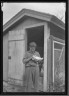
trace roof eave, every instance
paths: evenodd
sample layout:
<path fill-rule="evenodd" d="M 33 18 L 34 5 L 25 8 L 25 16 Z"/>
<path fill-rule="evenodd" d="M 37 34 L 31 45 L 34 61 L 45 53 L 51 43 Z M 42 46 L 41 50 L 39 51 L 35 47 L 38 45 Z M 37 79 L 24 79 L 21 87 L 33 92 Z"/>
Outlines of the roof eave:
<path fill-rule="evenodd" d="M 32 17 L 43 20 L 50 22 L 63 29 L 64 30 L 66 29 L 62 26 L 61 26 L 52 20 L 52 16 L 54 15 L 48 15 L 44 13 L 39 12 L 27 9 L 24 9 L 22 10 L 18 13 L 10 20 L 3 26 L 3 32 L 4 32 L 14 24 L 24 17 L 25 15 L 28 16 Z"/>
<path fill-rule="evenodd" d="M 55 23 L 56 22 L 51 21 L 50 22 L 59 27 L 64 30 L 65 30 L 65 27 L 61 26 L 60 25 Z"/>
<path fill-rule="evenodd" d="M 34 11 L 34 12 L 30 10 L 30 11 L 26 9 L 24 9 L 23 12 L 20 13 L 20 12 L 16 15 L 3 26 L 3 33 L 5 31 L 14 24 L 18 21 L 25 16 L 28 16 L 33 17 L 38 19 L 47 20 L 45 21 L 50 21 L 51 17 L 52 16 L 45 16 L 45 13 L 43 16 L 42 13 Z M 37 13 L 38 13 L 38 14 L 37 15 Z"/>

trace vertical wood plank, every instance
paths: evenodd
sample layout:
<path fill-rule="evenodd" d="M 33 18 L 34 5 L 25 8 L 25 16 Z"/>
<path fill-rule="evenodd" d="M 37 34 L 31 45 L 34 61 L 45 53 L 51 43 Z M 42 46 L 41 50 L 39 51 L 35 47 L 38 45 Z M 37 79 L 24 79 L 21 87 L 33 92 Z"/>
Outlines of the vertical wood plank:
<path fill-rule="evenodd" d="M 27 50 L 27 32 L 25 28 L 26 33 L 25 31 L 25 53 Z"/>
<path fill-rule="evenodd" d="M 53 38 L 54 37 L 50 36 L 51 42 L 51 83 L 53 83 Z"/>
<path fill-rule="evenodd" d="M 52 74 L 51 76 L 52 72 L 52 68 L 51 70 L 52 66 L 51 61 L 51 55 L 52 57 L 51 52 L 51 39 L 48 39 L 48 43 L 47 46 L 48 44 L 47 53 L 47 66 L 48 64 L 47 69 L 48 69 L 47 73 L 48 71 L 47 75 L 48 79 L 47 77 L 48 83 L 47 81 L 48 89 L 49 89 L 51 82 L 51 78 Z"/>
<path fill-rule="evenodd" d="M 49 37 L 50 33 L 50 29 L 48 27 L 47 23 L 45 23 L 44 30 L 44 83 L 43 81 L 44 85 L 43 83 L 44 87 L 43 91 L 46 92 L 47 92 L 47 40 Z"/>

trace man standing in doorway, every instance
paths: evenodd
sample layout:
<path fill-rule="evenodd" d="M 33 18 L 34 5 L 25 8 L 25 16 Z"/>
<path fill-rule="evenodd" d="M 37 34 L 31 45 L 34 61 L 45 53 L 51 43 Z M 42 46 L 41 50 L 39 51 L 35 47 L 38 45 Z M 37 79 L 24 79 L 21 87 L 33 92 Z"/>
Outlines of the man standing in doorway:
<path fill-rule="evenodd" d="M 35 42 L 31 42 L 29 45 L 30 50 L 26 52 L 26 53 L 23 59 L 23 63 L 25 64 L 25 75 L 24 79 L 25 77 L 25 82 L 24 82 L 26 90 L 24 91 L 28 92 L 32 92 L 33 87 L 34 88 L 34 92 L 38 92 L 39 82 L 39 66 L 37 62 L 38 61 L 33 59 L 33 55 L 35 55 L 39 57 L 40 57 L 40 54 L 36 51 L 34 50 L 36 50 L 36 46 L 37 46 Z"/>

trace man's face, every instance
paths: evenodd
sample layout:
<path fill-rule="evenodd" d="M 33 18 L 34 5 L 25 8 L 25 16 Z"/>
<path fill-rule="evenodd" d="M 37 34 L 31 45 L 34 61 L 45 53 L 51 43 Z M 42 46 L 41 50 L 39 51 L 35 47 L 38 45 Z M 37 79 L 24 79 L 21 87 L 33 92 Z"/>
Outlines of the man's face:
<path fill-rule="evenodd" d="M 34 46 L 30 46 L 30 51 L 33 52 L 34 52 L 36 48 Z"/>

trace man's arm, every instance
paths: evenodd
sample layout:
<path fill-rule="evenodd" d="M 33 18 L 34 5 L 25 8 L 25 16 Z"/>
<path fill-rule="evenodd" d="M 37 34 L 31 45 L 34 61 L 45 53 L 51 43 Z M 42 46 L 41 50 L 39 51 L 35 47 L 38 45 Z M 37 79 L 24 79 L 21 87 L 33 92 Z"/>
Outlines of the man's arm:
<path fill-rule="evenodd" d="M 26 64 L 28 62 L 30 62 L 28 61 L 32 59 L 32 57 L 29 57 L 27 53 L 26 53 L 23 59 L 23 63 Z"/>
<path fill-rule="evenodd" d="M 28 61 L 32 59 L 32 57 L 28 57 L 30 58 L 25 58 L 23 59 L 23 63 L 27 63 Z"/>

